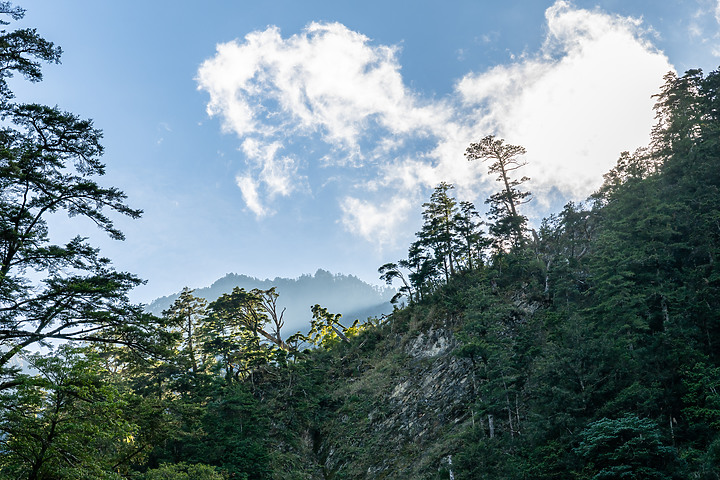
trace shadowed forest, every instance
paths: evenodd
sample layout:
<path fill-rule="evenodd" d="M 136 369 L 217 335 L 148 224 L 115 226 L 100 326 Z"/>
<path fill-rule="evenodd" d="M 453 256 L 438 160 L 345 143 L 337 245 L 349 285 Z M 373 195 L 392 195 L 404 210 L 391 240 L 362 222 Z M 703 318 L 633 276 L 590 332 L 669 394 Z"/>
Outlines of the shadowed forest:
<path fill-rule="evenodd" d="M 423 224 L 405 258 L 379 266 L 379 278 L 398 289 L 393 313 L 365 319 L 346 318 L 322 305 L 307 306 L 312 318 L 308 333 L 287 331 L 277 288 L 236 288 L 209 302 L 186 289 L 157 316 L 130 302 L 126 294 L 142 281 L 131 273 L 119 272 L 80 234 L 63 245 L 51 243 L 47 217 L 60 213 L 88 219 L 112 238 L 123 238 L 112 216 L 139 217 L 142 212 L 127 205 L 123 191 L 99 184 L 104 173 L 102 135 L 92 122 L 55 107 L 16 101 L 7 81 L 13 75 L 40 82 L 42 64 L 60 62 L 61 49 L 28 28 L 0 34 L 0 304 L 0 479 L 421 479 L 716 479 L 720 478 L 720 174 L 720 72 L 687 71 L 682 77 L 669 73 L 655 99 L 656 124 L 648 147 L 621 155 L 599 190 L 583 203 L 570 203 L 537 226 L 530 225 L 521 207 L 533 198 L 523 175 L 525 149 L 488 134 L 466 148 L 466 161 L 483 162 L 498 186 L 483 207 L 455 197 L 453 185 L 441 182 L 422 206 Z M 24 16 L 22 9 L 0 2 L 5 25 Z"/>

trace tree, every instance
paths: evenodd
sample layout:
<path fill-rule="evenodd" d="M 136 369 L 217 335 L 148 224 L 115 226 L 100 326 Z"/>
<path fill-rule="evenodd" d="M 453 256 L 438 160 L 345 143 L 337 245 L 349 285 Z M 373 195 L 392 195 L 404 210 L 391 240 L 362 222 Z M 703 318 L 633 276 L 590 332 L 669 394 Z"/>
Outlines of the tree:
<path fill-rule="evenodd" d="M 422 229 L 417 235 L 420 242 L 432 251 L 437 263 L 441 267 L 447 283 L 455 273 L 456 257 L 454 236 L 454 221 L 458 212 L 456 200 L 448 193 L 454 186 L 442 181 L 435 189 L 429 201 L 423 204 L 423 215 L 424 223 Z"/>
<path fill-rule="evenodd" d="M 32 355 L 28 357 L 29 365 L 38 372 L 35 376 L 20 375 L 13 391 L 0 394 L 0 458 L 0 470 L 3 478 L 25 478 L 29 480 L 84 478 L 122 478 L 117 471 L 144 450 L 145 444 L 138 450 L 135 440 L 139 427 L 129 420 L 128 407 L 131 396 L 103 367 L 99 359 L 87 350 L 72 348 L 66 345 L 50 356 Z"/>
<path fill-rule="evenodd" d="M 524 242 L 527 221 L 527 217 L 518 213 L 519 206 L 530 201 L 531 193 L 520 189 L 520 185 L 528 180 L 528 176 L 517 179 L 512 178 L 513 172 L 528 164 L 518 158 L 526 153 L 525 147 L 507 144 L 501 139 L 497 141 L 493 135 L 485 136 L 479 143 L 471 143 L 464 153 L 468 160 L 488 160 L 492 162 L 489 168 L 489 173 L 498 174 L 497 181 L 502 183 L 503 189 L 499 192 L 492 195 L 486 202 L 490 204 L 490 218 L 496 222 L 489 227 L 490 231 L 495 237 L 498 248 L 503 249 L 521 246 Z"/>
<path fill-rule="evenodd" d="M 698 142 L 703 130 L 707 130 L 712 121 L 718 119 L 718 111 L 711 105 L 718 101 L 707 95 L 708 91 L 716 89 L 717 72 L 713 72 L 707 79 L 703 78 L 702 69 L 691 69 L 679 78 L 675 72 L 668 72 L 664 77 L 665 82 L 658 94 L 653 96 L 658 100 L 654 106 L 657 122 L 652 132 L 653 153 L 663 160 L 675 154 L 687 155 Z"/>
<path fill-rule="evenodd" d="M 271 427 L 265 405 L 252 395 L 246 384 L 233 384 L 224 386 L 220 395 L 213 398 L 208 404 L 202 415 L 202 428 L 206 435 L 196 449 L 197 458 L 180 458 L 184 461 L 191 461 L 216 466 L 220 472 L 226 472 L 229 478 L 236 479 L 260 480 L 269 478 L 269 443 L 267 437 Z"/>
<path fill-rule="evenodd" d="M 228 477 L 222 473 L 215 467 L 203 464 L 188 464 L 183 462 L 178 464 L 164 464 L 155 469 L 148 470 L 142 478 L 144 480 L 223 480 Z"/>
<path fill-rule="evenodd" d="M 284 310 L 278 315 L 277 310 L 277 294 L 274 287 L 268 290 L 253 289 L 249 292 L 236 286 L 230 294 L 225 294 L 210 304 L 210 308 L 214 315 L 238 326 L 245 328 L 254 335 L 259 335 L 279 348 L 287 351 L 288 348 L 281 336 L 281 328 L 283 324 L 283 316 Z M 266 326 L 271 322 L 272 331 L 267 331 Z"/>
<path fill-rule="evenodd" d="M 203 339 L 201 335 L 202 329 L 200 324 L 206 315 L 206 307 L 207 303 L 204 299 L 196 297 L 192 294 L 193 291 L 185 287 L 178 297 L 169 309 L 163 312 L 163 316 L 167 318 L 174 326 L 181 329 L 183 337 L 183 354 L 187 356 L 192 374 L 196 376 L 202 367 L 206 367 L 206 360 L 203 355 L 202 346 Z"/>
<path fill-rule="evenodd" d="M 544 295 L 549 301 L 554 296 L 564 296 L 567 303 L 572 292 L 578 292 L 583 289 L 587 272 L 583 267 L 582 260 L 589 252 L 595 226 L 593 212 L 584 208 L 582 204 L 568 202 L 559 214 L 554 214 L 543 220 L 538 231 L 533 230 L 533 241 L 532 246 L 535 254 L 542 267 L 544 278 Z M 551 288 L 553 278 L 557 280 L 555 288 Z"/>
<path fill-rule="evenodd" d="M 636 479 L 662 479 L 683 478 L 679 473 L 679 465 L 675 449 L 664 444 L 662 437 L 656 425 L 648 419 L 643 419 L 631 414 L 627 414 L 621 418 L 614 420 L 604 418 L 590 424 L 581 434 L 581 442 L 575 451 L 587 462 L 586 469 L 592 476 L 592 480 Z"/>
<path fill-rule="evenodd" d="M 208 337 L 204 347 L 207 351 L 221 358 L 225 371 L 225 376 L 228 380 L 242 376 L 252 376 L 254 371 L 274 359 L 284 358 L 291 349 L 281 335 L 284 311 L 277 312 L 277 294 L 274 287 L 267 290 L 252 289 L 250 292 L 236 286 L 231 293 L 223 295 L 209 305 L 210 315 L 205 325 Z"/>
<path fill-rule="evenodd" d="M 91 122 L 54 107 L 13 102 L 6 80 L 17 72 L 31 81 L 42 80 L 40 62 L 58 63 L 61 50 L 40 37 L 34 30 L 25 29 L 11 32 L 0 31 L 0 115 L 4 120 L 0 133 L 0 369 L 6 368 L 11 359 L 30 345 L 53 339 L 113 342 L 149 349 L 158 338 L 151 317 L 128 303 L 127 291 L 142 282 L 132 274 L 115 271 L 108 260 L 79 235 L 62 246 L 49 242 L 47 216 L 65 213 L 71 217 L 86 217 L 115 240 L 124 238 L 107 215 L 108 211 L 135 218 L 143 213 L 126 205 L 124 193 L 116 188 L 101 186 L 94 180 L 105 173 L 105 166 L 100 159 L 103 153 L 102 134 Z M 23 17 L 24 11 L 2 1 L 0 12 L 15 20 Z M 0 389 L 13 386 L 11 381 L 0 385 Z M 32 280 L 44 276 L 41 282 Z"/>
<path fill-rule="evenodd" d="M 313 320 L 311 320 L 311 328 L 308 334 L 305 338 L 308 342 L 314 345 L 328 346 L 328 340 L 339 338 L 346 342 L 350 342 L 345 333 L 348 329 L 340 323 L 341 314 L 335 314 L 329 313 L 328 309 L 323 307 L 316 303 L 311 309 L 313 316 Z M 355 328 L 358 323 L 357 319 L 354 324 L 349 328 Z"/>
<path fill-rule="evenodd" d="M 403 284 L 398 293 L 391 299 L 391 303 L 395 304 L 401 296 L 406 295 L 411 303 L 413 302 L 413 290 L 405 276 L 402 272 L 398 263 L 392 262 L 388 262 L 377 269 L 381 280 L 385 281 L 387 285 L 392 285 L 393 280 L 396 278 L 400 279 Z"/>
<path fill-rule="evenodd" d="M 435 288 L 440 274 L 437 259 L 427 247 L 422 240 L 418 240 L 410 244 L 408 251 L 408 255 L 407 260 L 398 261 L 398 265 L 409 270 L 408 278 L 416 293 L 416 300 L 420 301 Z"/>
<path fill-rule="evenodd" d="M 37 82 L 42 80 L 41 62 L 59 63 L 62 50 L 38 35 L 35 29 L 21 29 L 9 32 L 2 28 L 0 32 L 0 103 L 4 104 L 14 96 L 7 84 L 7 78 L 13 77 L 15 73 L 19 73 L 32 82 Z M 13 20 L 18 20 L 24 17 L 25 10 L 19 7 L 12 6 L 11 2 L 3 1 L 0 5 L 0 15 L 7 15 Z M 11 22 L 0 20 L 0 25 L 7 25 Z"/>
<path fill-rule="evenodd" d="M 457 245 L 458 255 L 457 253 L 458 261 L 465 259 L 467 270 L 473 270 L 481 265 L 483 252 L 489 245 L 487 240 L 484 236 L 481 227 L 482 223 L 479 219 L 479 215 L 473 203 L 468 201 L 461 201 L 459 204 L 459 210 L 455 215 L 453 221 L 453 225 L 456 236 L 455 241 Z"/>
<path fill-rule="evenodd" d="M 603 175 L 604 181 L 600 189 L 590 197 L 598 207 L 605 205 L 623 188 L 629 184 L 639 182 L 647 177 L 652 173 L 656 173 L 658 167 L 657 158 L 652 151 L 644 148 L 639 148 L 633 153 L 626 151 L 621 153 L 614 167 L 607 173 Z"/>
<path fill-rule="evenodd" d="M 409 246 L 407 259 L 384 264 L 378 270 L 381 279 L 390 285 L 397 277 L 403 284 L 398 294 L 392 299 L 394 304 L 401 295 L 407 295 L 411 304 L 415 301 L 421 301 L 426 293 L 431 293 L 438 285 L 442 274 L 447 285 L 458 270 L 471 270 L 482 263 L 482 252 L 488 245 L 480 226 L 479 214 L 472 203 L 467 201 L 458 202 L 449 192 L 455 187 L 451 184 L 442 181 L 434 190 L 429 202 L 424 203 L 423 217 L 424 222 L 420 231 L 416 233 L 417 239 Z M 408 270 L 408 275 L 403 274 L 402 269 Z"/>

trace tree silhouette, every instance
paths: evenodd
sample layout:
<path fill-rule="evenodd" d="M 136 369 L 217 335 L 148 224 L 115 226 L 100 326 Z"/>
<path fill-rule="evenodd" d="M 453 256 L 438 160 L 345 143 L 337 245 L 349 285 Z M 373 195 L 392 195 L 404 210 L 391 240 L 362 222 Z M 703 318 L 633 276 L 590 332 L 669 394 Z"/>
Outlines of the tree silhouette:
<path fill-rule="evenodd" d="M 513 178 L 513 173 L 528 163 L 518 158 L 526 153 L 525 147 L 507 144 L 501 139 L 497 139 L 492 135 L 484 137 L 479 143 L 471 143 L 464 153 L 468 160 L 476 160 L 491 161 L 489 173 L 498 175 L 497 180 L 503 184 L 502 190 L 490 196 L 486 202 L 490 205 L 490 219 L 495 221 L 489 228 L 490 232 L 495 238 L 497 248 L 504 250 L 522 246 L 525 240 L 527 217 L 518 213 L 518 207 L 530 201 L 532 194 L 519 188 L 529 177 Z"/>

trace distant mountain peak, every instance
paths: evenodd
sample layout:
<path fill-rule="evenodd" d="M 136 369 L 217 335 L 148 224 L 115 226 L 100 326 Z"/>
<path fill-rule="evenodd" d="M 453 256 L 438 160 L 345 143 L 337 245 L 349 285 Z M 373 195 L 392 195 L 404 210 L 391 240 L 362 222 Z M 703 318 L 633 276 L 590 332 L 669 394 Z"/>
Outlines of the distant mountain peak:
<path fill-rule="evenodd" d="M 318 268 L 314 274 L 303 274 L 296 278 L 275 277 L 274 279 L 261 279 L 243 274 L 229 273 L 215 281 L 208 287 L 194 289 L 194 295 L 205 299 L 210 302 L 238 287 L 250 290 L 254 288 L 264 290 L 274 287 L 279 295 L 278 306 L 286 309 L 285 317 L 286 321 L 285 334 L 289 335 L 299 330 L 306 330 L 312 317 L 310 307 L 317 303 L 334 313 L 341 313 L 343 323 L 351 324 L 354 319 L 364 320 L 368 317 L 378 316 L 392 312 L 390 300 L 396 293 L 395 288 L 373 285 L 365 282 L 353 275 L 341 274 Z M 155 315 L 161 315 L 164 310 L 168 309 L 179 295 L 180 292 L 153 300 L 145 309 Z"/>

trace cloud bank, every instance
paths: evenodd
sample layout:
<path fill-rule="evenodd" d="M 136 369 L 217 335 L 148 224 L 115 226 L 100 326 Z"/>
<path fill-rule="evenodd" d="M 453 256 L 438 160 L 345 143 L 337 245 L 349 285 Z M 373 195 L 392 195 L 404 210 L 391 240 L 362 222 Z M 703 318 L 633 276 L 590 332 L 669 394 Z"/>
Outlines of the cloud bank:
<path fill-rule="evenodd" d="M 390 243 L 415 207 L 440 180 L 454 183 L 463 198 L 483 199 L 496 188 L 481 162 L 466 162 L 463 153 L 468 144 L 492 133 L 527 148 L 531 186 L 540 202 L 553 187 L 569 198 L 584 198 L 600 184 L 602 174 L 612 166 L 619 153 L 646 144 L 653 119 L 651 95 L 657 92 L 664 74 L 673 68 L 645 37 L 640 20 L 574 8 L 569 2 L 558 1 L 546 11 L 547 35 L 539 52 L 458 80 L 453 94 L 439 100 L 411 90 L 403 79 L 396 46 L 375 45 L 369 38 L 338 23 L 311 23 L 300 33 L 284 39 L 277 26 L 250 33 L 242 39 L 218 45 L 216 55 L 203 63 L 198 72 L 198 88 L 209 94 L 208 113 L 221 119 L 223 130 L 238 136 L 247 167 L 235 178 L 247 206 L 258 218 L 271 214 L 275 198 L 306 194 L 313 178 L 321 184 L 331 176 L 341 179 L 345 193 L 337 200 L 341 224 L 348 230 L 379 245 Z"/>
<path fill-rule="evenodd" d="M 546 11 L 547 35 L 542 50 L 536 55 L 509 66 L 498 66 L 484 73 L 468 75 L 458 83 L 457 89 L 465 105 L 478 108 L 485 119 L 493 124 L 498 135 L 526 147 L 530 162 L 525 172 L 533 179 L 532 188 L 541 194 L 554 187 L 573 198 L 584 198 L 596 188 L 604 173 L 611 167 L 621 151 L 634 149 L 647 144 L 654 117 L 652 95 L 658 92 L 664 74 L 673 69 L 666 57 L 654 49 L 651 43 L 643 38 L 639 20 L 571 8 L 567 2 L 558 2 Z"/>

